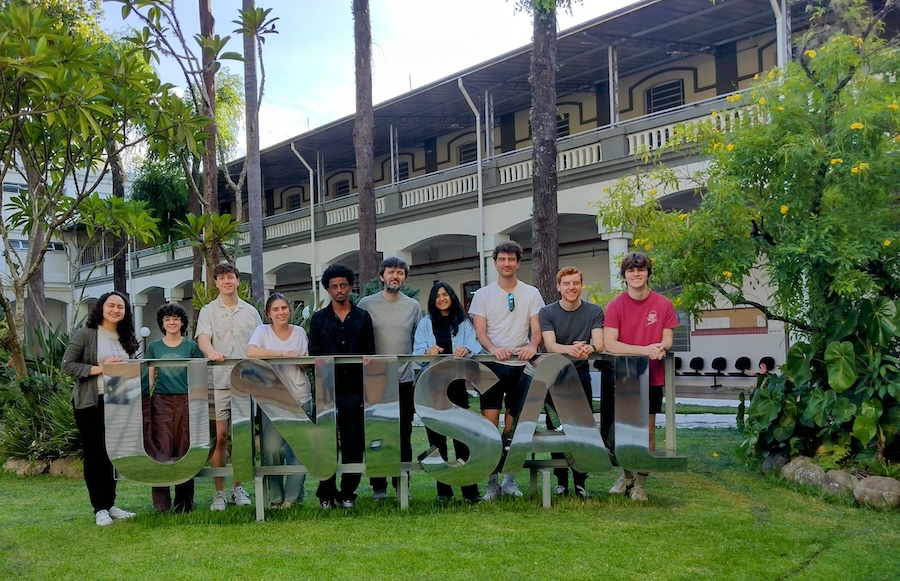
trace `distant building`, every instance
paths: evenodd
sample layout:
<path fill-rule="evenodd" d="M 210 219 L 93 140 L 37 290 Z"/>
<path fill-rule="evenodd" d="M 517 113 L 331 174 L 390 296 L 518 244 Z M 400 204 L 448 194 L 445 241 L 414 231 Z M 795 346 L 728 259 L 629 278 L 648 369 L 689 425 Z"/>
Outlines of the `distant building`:
<path fill-rule="evenodd" d="M 585 273 L 585 283 L 617 284 L 616 257 L 629 242 L 617 234 L 600 235 L 591 203 L 604 197 L 603 189 L 636 166 L 635 152 L 665 145 L 676 123 L 707 118 L 716 109 L 726 121 L 736 114 L 725 96 L 748 88 L 756 76 L 791 58 L 791 32 L 806 26 L 804 3 L 793 3 L 787 14 L 779 14 L 782 3 L 765 0 L 646 0 L 560 33 L 558 43 L 558 148 L 560 265 L 575 265 Z M 375 170 L 379 252 L 404 258 L 411 266 L 409 285 L 422 289 L 421 301 L 435 280 L 447 280 L 467 302 L 475 290 L 496 274 L 489 265 L 491 250 L 499 240 L 514 239 L 527 250 L 520 278 L 530 279 L 531 215 L 530 46 L 525 46 L 375 106 Z M 264 199 L 265 272 L 251 274 L 264 277 L 265 289 L 282 291 L 295 301 L 307 301 L 325 266 L 336 261 L 358 267 L 357 199 L 351 115 L 261 151 Z M 740 355 L 756 362 L 765 355 L 783 363 L 787 337 L 782 322 L 770 321 L 753 309 L 727 309 L 722 307 L 696 326 L 684 320 L 675 349 L 685 362 L 696 356 L 704 357 L 706 372 L 713 357 L 726 356 L 731 367 Z M 192 282 L 190 247 L 143 249 L 132 256 L 132 278 L 138 322 L 150 320 L 155 309 L 165 301 L 189 302 Z M 687 183 L 683 190 L 663 193 L 662 202 L 669 207 L 690 208 L 697 202 Z M 111 272 L 92 276 L 86 294 L 95 298 L 112 287 Z M 223 181 L 219 183 L 220 211 L 232 212 L 234 197 Z M 250 275 L 248 251 L 237 260 L 240 269 Z M 765 290 L 748 291 L 748 296 L 766 303 Z M 672 158 L 668 163 L 686 165 L 706 162 Z M 240 172 L 241 160 L 229 166 L 229 171 Z M 482 131 L 476 134 L 476 114 Z"/>

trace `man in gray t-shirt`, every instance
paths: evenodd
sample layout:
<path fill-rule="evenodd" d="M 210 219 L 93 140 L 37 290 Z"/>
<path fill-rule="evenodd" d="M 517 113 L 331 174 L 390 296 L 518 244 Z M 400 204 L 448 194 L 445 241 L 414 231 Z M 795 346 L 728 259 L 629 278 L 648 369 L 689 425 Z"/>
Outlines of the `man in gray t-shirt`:
<path fill-rule="evenodd" d="M 391 257 L 384 260 L 379 267 L 379 277 L 385 288 L 379 293 L 363 297 L 357 306 L 367 311 L 372 318 L 374 330 L 376 353 L 383 355 L 407 355 L 412 353 L 415 330 L 422 316 L 422 312 L 418 302 L 399 291 L 408 276 L 409 268 L 406 262 L 396 257 Z M 414 411 L 414 375 L 411 363 L 403 363 L 398 370 L 400 413 L 400 433 L 401 461 L 412 462 L 411 434 Z M 370 478 L 373 491 L 373 499 L 379 501 L 387 498 L 387 478 Z M 398 483 L 395 478 L 395 489 Z"/>
<path fill-rule="evenodd" d="M 561 353 L 575 359 L 575 363 L 586 399 L 590 405 L 592 392 L 590 374 L 587 358 L 592 354 L 604 350 L 603 329 L 604 312 L 600 306 L 583 301 L 580 297 L 583 287 L 583 279 L 581 271 L 574 267 L 565 267 L 556 274 L 557 288 L 561 296 L 560 300 L 541 309 L 539 313 L 539 318 L 545 349 L 550 353 Z M 557 477 L 556 495 L 565 495 L 569 494 L 568 483 L 568 469 L 557 467 L 554 471 Z M 575 493 L 582 498 L 587 498 L 586 482 L 587 474 L 573 470 Z M 547 429 L 555 429 L 550 414 L 546 415 Z M 565 455 L 561 453 L 552 453 L 554 459 L 564 459 Z M 552 407 L 552 400 L 548 398 L 548 403 Z"/>

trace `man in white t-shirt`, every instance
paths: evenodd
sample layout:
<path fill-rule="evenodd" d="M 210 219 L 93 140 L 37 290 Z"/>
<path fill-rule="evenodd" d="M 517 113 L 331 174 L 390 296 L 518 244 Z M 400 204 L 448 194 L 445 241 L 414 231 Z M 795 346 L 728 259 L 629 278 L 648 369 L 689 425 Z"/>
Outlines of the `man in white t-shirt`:
<path fill-rule="evenodd" d="M 499 361 L 488 365 L 500 378 L 497 384 L 481 396 L 482 415 L 498 426 L 500 411 L 505 398 L 506 412 L 503 431 L 504 449 L 508 444 L 515 420 L 518 416 L 531 374 L 526 368 L 527 362 L 535 356 L 541 341 L 541 331 L 538 313 L 545 303 L 536 288 L 517 279 L 516 273 L 521 264 L 522 247 L 511 240 L 497 245 L 493 252 L 494 265 L 499 275 L 497 281 L 476 291 L 469 309 L 479 343 Z M 490 476 L 484 500 L 497 500 L 501 494 L 522 496 L 512 474 L 506 474 L 501 487 L 496 473 Z"/>

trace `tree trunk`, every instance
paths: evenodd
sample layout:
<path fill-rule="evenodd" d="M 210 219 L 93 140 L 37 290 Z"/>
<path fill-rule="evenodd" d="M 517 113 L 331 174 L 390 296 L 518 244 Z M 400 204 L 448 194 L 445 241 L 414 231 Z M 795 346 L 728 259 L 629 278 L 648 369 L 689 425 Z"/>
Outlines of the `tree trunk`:
<path fill-rule="evenodd" d="M 203 191 L 207 206 L 209 212 L 218 213 L 218 193 L 217 189 L 218 177 L 216 155 L 215 91 L 215 77 L 213 56 L 202 50 L 203 82 L 203 114 L 210 118 L 211 122 L 207 127 L 208 138 L 205 143 L 207 151 L 202 154 L 203 178 Z M 199 0 L 200 32 L 201 36 L 210 38 L 214 36 L 215 23 L 211 10 L 211 0 Z M 218 264 L 219 260 L 218 248 L 214 248 L 211 252 L 210 260 L 212 264 Z M 213 284 L 212 272 L 206 272 L 207 284 Z"/>
<path fill-rule="evenodd" d="M 353 135 L 356 162 L 359 210 L 359 261 L 360 265 L 359 278 L 361 284 L 365 284 L 377 275 L 377 239 L 376 210 L 374 192 L 374 111 L 372 97 L 371 51 L 371 30 L 369 6 L 368 0 L 353 0 L 356 97 L 356 114 Z"/>
<path fill-rule="evenodd" d="M 244 59 L 244 81 L 247 151 L 245 161 L 247 165 L 247 177 L 246 181 L 248 194 L 251 264 L 251 290 L 253 299 L 256 304 L 261 304 L 265 299 L 263 252 L 263 225 L 262 192 L 259 141 L 259 101 L 261 97 L 258 93 L 256 36 L 244 33 L 243 43 Z M 255 0 L 243 0 L 242 4 L 244 12 L 255 9 Z M 240 197 L 240 192 L 236 192 L 236 196 Z"/>
<path fill-rule="evenodd" d="M 534 44 L 531 63 L 532 103 L 531 119 L 533 150 L 533 170 L 532 185 L 533 191 L 532 252 L 533 282 L 547 303 L 558 299 L 555 276 L 558 269 L 557 138 L 555 73 L 557 48 L 556 41 L 556 17 L 555 8 L 548 10 L 538 6 L 534 11 Z"/>
<path fill-rule="evenodd" d="M 114 239 L 113 252 L 115 257 L 113 264 L 113 290 L 127 295 L 126 262 L 126 253 L 124 249 L 128 242 L 127 237 L 119 236 Z M 124 183 L 124 173 L 117 147 L 115 142 L 110 140 L 107 145 L 107 150 L 112 176 L 112 195 L 119 198 L 125 198 Z"/>
<path fill-rule="evenodd" d="M 192 157 L 189 174 L 186 176 L 188 181 L 193 183 L 192 187 L 189 183 L 189 193 L 188 212 L 198 217 L 202 211 L 202 206 L 200 198 L 200 191 L 199 187 L 201 180 L 199 175 L 197 159 Z M 203 253 L 199 246 L 194 246 L 192 250 L 192 279 L 194 282 L 203 281 L 203 268 L 204 260 Z M 196 321 L 199 314 L 198 309 L 193 309 L 192 321 Z M 184 162 L 186 168 L 188 162 Z"/>
<path fill-rule="evenodd" d="M 28 328 L 35 330 L 44 329 L 45 291 L 45 285 L 43 255 L 45 233 L 43 225 L 39 222 L 35 222 L 33 232 L 29 235 L 28 262 L 25 270 L 29 270 L 35 263 L 39 263 L 34 274 L 27 282 L 28 296 L 24 301 L 25 322 Z M 44 186 L 40 173 L 26 161 L 26 170 L 29 193 L 34 197 L 33 204 L 41 204 L 44 196 Z"/>

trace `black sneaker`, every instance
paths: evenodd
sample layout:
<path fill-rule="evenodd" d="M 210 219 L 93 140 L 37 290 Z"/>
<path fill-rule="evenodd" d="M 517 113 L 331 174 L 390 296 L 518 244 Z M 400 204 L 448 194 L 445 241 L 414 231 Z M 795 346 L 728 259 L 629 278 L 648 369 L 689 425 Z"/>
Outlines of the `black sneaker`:
<path fill-rule="evenodd" d="M 329 499 L 324 499 L 320 501 L 320 505 L 321 509 L 325 510 L 329 510 L 334 508 L 334 501 Z"/>
<path fill-rule="evenodd" d="M 483 497 L 479 495 L 475 495 L 477 496 L 467 497 L 465 499 L 468 503 L 473 505 L 478 504 L 484 501 Z"/>

